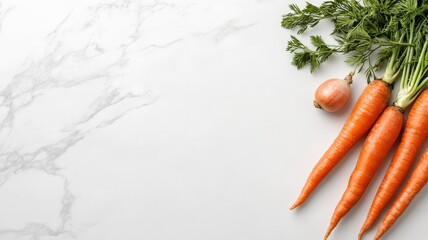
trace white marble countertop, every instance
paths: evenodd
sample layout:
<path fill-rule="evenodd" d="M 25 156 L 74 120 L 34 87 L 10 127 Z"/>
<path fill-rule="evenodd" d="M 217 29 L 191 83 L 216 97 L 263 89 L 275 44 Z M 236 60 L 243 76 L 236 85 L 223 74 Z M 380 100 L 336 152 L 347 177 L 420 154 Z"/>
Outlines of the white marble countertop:
<path fill-rule="evenodd" d="M 321 239 L 327 227 L 332 212 L 344 189 L 358 153 L 355 149 L 315 193 L 305 206 L 293 213 L 288 210 L 312 167 L 337 133 L 350 111 L 350 107 L 336 114 L 326 114 L 312 107 L 312 93 L 321 80 L 334 76 L 345 76 L 350 70 L 339 57 L 314 74 L 297 70 L 290 65 L 291 56 L 284 51 L 291 32 L 280 28 L 281 17 L 290 1 L 268 0 L 62 0 L 0 0 L 0 240 L 7 240 L 221 240 L 272 240 Z M 426 239 L 424 214 L 428 212 L 428 205 L 423 205 L 424 191 L 398 225 L 387 235 L 388 239 Z M 379 175 L 362 202 L 342 222 L 332 235 L 330 239 L 355 239 L 380 179 Z M 366 83 L 362 76 L 356 76 L 351 104 Z"/>

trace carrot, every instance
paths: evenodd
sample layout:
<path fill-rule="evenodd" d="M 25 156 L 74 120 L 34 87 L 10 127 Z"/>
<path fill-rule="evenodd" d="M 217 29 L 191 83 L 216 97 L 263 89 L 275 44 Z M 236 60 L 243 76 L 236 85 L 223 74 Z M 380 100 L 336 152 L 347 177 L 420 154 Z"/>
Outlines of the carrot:
<path fill-rule="evenodd" d="M 381 80 L 374 80 L 368 85 L 367 85 L 357 101 L 351 113 L 338 136 L 313 169 L 308 178 L 297 200 L 290 208 L 291 210 L 302 204 L 309 196 L 319 184 L 365 133 L 370 129 L 385 108 L 391 94 L 390 86 L 385 82 Z"/>
<path fill-rule="evenodd" d="M 347 188 L 337 206 L 332 217 L 331 222 L 324 239 L 328 237 L 331 232 L 341 219 L 358 201 L 362 196 L 374 175 L 381 165 L 382 161 L 386 156 L 388 152 L 398 137 L 403 123 L 404 117 L 402 110 L 395 106 L 388 106 L 376 122 L 370 132 L 365 141 L 355 168 L 352 173 Z"/>
<path fill-rule="evenodd" d="M 409 113 L 404 131 L 392 161 L 386 173 L 378 190 L 359 234 L 359 239 L 361 239 L 362 235 L 373 225 L 383 209 L 392 198 L 409 170 L 418 150 L 428 135 L 428 128 L 426 127 L 428 124 L 428 90 L 425 90 L 416 100 Z"/>
<path fill-rule="evenodd" d="M 424 187 L 428 180 L 428 149 L 426 149 L 423 155 L 418 163 L 415 168 L 411 176 L 403 189 L 400 193 L 387 213 L 383 219 L 381 225 L 378 230 L 374 238 L 376 240 L 380 239 L 381 237 L 393 224 L 402 214 L 406 209 L 421 189 Z"/>

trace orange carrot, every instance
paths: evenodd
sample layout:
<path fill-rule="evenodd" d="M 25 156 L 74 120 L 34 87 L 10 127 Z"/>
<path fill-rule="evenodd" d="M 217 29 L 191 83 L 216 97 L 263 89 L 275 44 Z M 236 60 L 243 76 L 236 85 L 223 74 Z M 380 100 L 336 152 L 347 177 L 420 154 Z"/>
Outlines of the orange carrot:
<path fill-rule="evenodd" d="M 395 106 L 388 106 L 376 122 L 371 130 L 365 141 L 355 168 L 352 173 L 347 188 L 338 204 L 332 217 L 331 222 L 324 239 L 328 237 L 331 232 L 341 219 L 358 201 L 362 196 L 374 175 L 381 165 L 382 161 L 386 156 L 388 152 L 398 137 L 404 120 L 402 109 Z"/>
<path fill-rule="evenodd" d="M 409 113 L 404 131 L 392 161 L 382 182 L 376 194 L 365 221 L 359 235 L 360 240 L 363 234 L 373 225 L 383 209 L 392 198 L 409 170 L 418 150 L 428 135 L 428 108 L 428 90 L 425 90 L 416 100 Z"/>
<path fill-rule="evenodd" d="M 310 174 L 297 200 L 289 209 L 293 209 L 302 204 L 309 196 L 318 185 L 357 142 L 373 125 L 385 108 L 390 97 L 391 91 L 387 83 L 381 80 L 374 80 L 364 89 L 340 133 L 331 146 L 318 162 Z"/>
<path fill-rule="evenodd" d="M 374 239 L 377 240 L 385 233 L 402 214 L 406 209 L 421 189 L 424 187 L 428 180 L 428 149 L 426 149 L 421 159 L 416 166 L 410 178 L 403 189 L 400 193 L 387 213 L 383 219 L 381 225 L 378 230 L 376 234 Z"/>

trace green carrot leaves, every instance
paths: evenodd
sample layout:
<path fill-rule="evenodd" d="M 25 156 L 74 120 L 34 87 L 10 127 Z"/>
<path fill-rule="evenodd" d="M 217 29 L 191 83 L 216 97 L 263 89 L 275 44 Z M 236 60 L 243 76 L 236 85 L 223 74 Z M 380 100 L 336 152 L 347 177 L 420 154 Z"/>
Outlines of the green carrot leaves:
<path fill-rule="evenodd" d="M 395 77 L 401 69 L 399 66 L 403 60 L 405 48 L 412 45 L 424 45 L 418 38 L 414 38 L 412 44 L 408 43 L 410 32 L 408 28 L 414 20 L 418 28 L 421 21 L 425 21 L 428 13 L 428 1 L 414 0 L 366 0 L 362 1 L 352 0 L 332 0 L 323 2 L 319 7 L 307 2 L 303 9 L 294 4 L 289 5 L 291 12 L 283 16 L 282 27 L 289 29 L 297 29 L 297 34 L 300 34 L 315 26 L 324 19 L 333 23 L 333 29 L 331 34 L 337 43 L 328 45 L 318 36 L 310 36 L 313 47 L 305 46 L 296 36 L 292 36 L 286 50 L 294 54 L 292 64 L 300 68 L 308 65 L 311 71 L 315 70 L 333 54 L 342 54 L 347 56 L 346 62 L 355 67 L 356 72 L 366 68 L 366 75 L 369 81 L 382 66 L 390 66 L 387 69 L 388 77 Z M 371 59 L 375 59 L 372 64 Z"/>
<path fill-rule="evenodd" d="M 330 55 L 337 51 L 337 49 L 329 47 L 320 36 L 310 36 L 311 43 L 316 50 L 313 50 L 306 46 L 299 40 L 295 36 L 291 36 L 291 40 L 289 42 L 286 50 L 294 54 L 292 64 L 296 66 L 299 70 L 300 69 L 309 64 L 311 72 L 317 68 L 325 61 L 330 57 Z"/>

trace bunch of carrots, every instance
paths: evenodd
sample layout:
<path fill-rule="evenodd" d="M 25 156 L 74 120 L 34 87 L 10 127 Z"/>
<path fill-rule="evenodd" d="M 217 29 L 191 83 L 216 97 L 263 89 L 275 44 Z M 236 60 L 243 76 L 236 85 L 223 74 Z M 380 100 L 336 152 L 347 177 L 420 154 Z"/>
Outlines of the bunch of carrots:
<path fill-rule="evenodd" d="M 428 0 L 366 0 L 362 1 L 352 0 L 330 0 L 318 6 L 308 3 L 303 9 L 294 4 L 290 5 L 291 12 L 283 16 L 282 27 L 289 29 L 298 29 L 299 34 L 313 28 L 322 20 L 329 20 L 333 23 L 334 29 L 331 34 L 336 39 L 336 44 L 328 44 L 319 36 L 310 36 L 313 47 L 304 45 L 297 37 L 292 36 L 288 44 L 287 50 L 294 54 L 292 63 L 299 68 L 309 65 L 311 71 L 315 70 L 333 54 L 342 54 L 347 56 L 347 62 L 356 68 L 353 72 L 360 72 L 364 70 L 369 83 L 362 92 L 338 136 L 312 170 L 299 196 L 290 209 L 294 209 L 304 203 L 315 189 L 357 142 L 368 133 L 347 186 L 334 212 L 324 238 L 326 239 L 339 222 L 359 201 L 387 155 L 405 127 L 390 165 L 379 187 L 358 237 L 362 239 L 363 235 L 377 220 L 386 206 L 393 198 L 409 171 L 421 147 L 428 135 L 428 90 L 424 89 L 428 81 Z M 428 149 L 426 149 L 403 189 L 397 196 L 384 217 L 374 239 L 379 239 L 393 224 L 428 181 Z M 392 105 L 388 105 L 391 99 L 391 90 L 395 83 L 399 88 Z M 406 122 L 403 113 L 411 106 Z M 379 71 L 383 71 L 382 77 L 377 77 Z M 371 59 L 377 59 L 372 64 Z"/>

